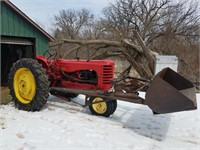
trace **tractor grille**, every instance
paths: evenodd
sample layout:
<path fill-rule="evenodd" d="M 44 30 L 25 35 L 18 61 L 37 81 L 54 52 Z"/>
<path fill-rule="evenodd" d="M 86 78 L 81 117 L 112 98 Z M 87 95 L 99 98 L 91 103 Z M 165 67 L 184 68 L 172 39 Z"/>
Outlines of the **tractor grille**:
<path fill-rule="evenodd" d="M 103 68 L 103 83 L 106 84 L 110 84 L 112 79 L 113 79 L 113 66 L 111 65 L 104 65 Z"/>

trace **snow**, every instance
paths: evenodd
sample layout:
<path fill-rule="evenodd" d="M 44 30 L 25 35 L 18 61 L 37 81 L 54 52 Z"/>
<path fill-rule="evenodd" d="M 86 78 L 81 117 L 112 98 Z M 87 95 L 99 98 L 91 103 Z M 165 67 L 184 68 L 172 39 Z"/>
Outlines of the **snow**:
<path fill-rule="evenodd" d="M 183 112 L 159 115 L 153 115 L 150 109 L 146 106 L 126 102 L 118 101 L 118 106 L 116 112 L 109 118 L 95 116 L 91 114 L 87 107 L 85 108 L 72 102 L 66 102 L 52 95 L 43 109 L 38 112 L 28 112 L 16 109 L 12 103 L 8 105 L 1 106 L 0 123 L 0 150 L 75 150 L 79 149 L 84 150 L 145 150 L 153 149 L 162 150 L 200 150 L 200 94 L 197 94 L 198 109 L 193 111 L 187 111 Z M 78 102 L 83 101 L 83 95 L 80 95 L 74 100 Z"/>

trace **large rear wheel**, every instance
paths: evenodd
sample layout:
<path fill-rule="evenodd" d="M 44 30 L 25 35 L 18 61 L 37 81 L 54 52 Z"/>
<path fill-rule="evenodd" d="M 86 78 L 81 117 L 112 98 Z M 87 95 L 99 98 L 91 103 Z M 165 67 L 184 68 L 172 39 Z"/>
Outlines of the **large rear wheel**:
<path fill-rule="evenodd" d="M 13 98 L 15 105 L 18 109 L 20 109 L 28 111 L 39 111 L 44 105 L 47 101 L 47 99 L 49 95 L 49 85 L 48 78 L 45 71 L 39 63 L 35 60 L 27 58 L 23 58 L 14 63 L 13 66 L 10 71 L 9 76 L 8 82 L 9 82 L 10 93 Z"/>

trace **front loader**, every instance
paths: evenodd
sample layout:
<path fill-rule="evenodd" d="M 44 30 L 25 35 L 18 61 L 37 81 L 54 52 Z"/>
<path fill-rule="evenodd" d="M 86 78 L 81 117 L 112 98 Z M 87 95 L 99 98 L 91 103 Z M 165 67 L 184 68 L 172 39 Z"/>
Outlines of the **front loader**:
<path fill-rule="evenodd" d="M 195 89 L 194 85 L 189 81 L 169 68 L 166 68 L 160 72 L 151 80 L 126 76 L 120 78 L 114 79 L 114 62 L 110 60 L 84 60 L 76 59 L 72 60 L 60 59 L 56 59 L 47 51 L 49 53 L 49 57 L 41 56 L 36 57 L 36 59 L 23 58 L 14 63 L 9 75 L 9 83 L 10 93 L 13 98 L 16 108 L 28 111 L 39 111 L 45 104 L 50 93 L 53 95 L 70 100 L 71 99 L 81 94 L 85 95 L 85 106 L 88 106 L 92 114 L 108 117 L 114 113 L 117 107 L 117 100 L 127 101 L 128 102 L 148 105 L 154 114 L 159 114 L 176 112 L 181 111 L 192 110 L 197 109 Z M 146 91 L 145 99 L 141 98 L 138 92 L 141 91 Z"/>

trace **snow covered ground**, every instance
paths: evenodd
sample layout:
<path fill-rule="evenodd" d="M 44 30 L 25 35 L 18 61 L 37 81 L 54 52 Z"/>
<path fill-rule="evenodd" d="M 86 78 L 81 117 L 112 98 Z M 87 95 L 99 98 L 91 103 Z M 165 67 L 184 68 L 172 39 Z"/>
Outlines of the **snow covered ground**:
<path fill-rule="evenodd" d="M 21 111 L 14 108 L 13 104 L 1 106 L 0 121 L 0 126 L 1 130 L 0 135 L 0 150 L 78 150 L 123 150 L 147 150 L 152 149 L 163 150 L 167 149 L 174 150 L 200 150 L 200 94 L 197 94 L 198 110 L 161 115 L 153 115 L 150 109 L 146 106 L 119 101 L 117 109 L 113 116 L 107 118 L 94 116 L 90 114 L 88 108 L 84 108 L 71 102 L 65 102 L 55 97 L 51 96 L 44 109 L 39 112 L 31 112 Z M 82 94 L 74 100 L 79 101 L 83 99 Z"/>

